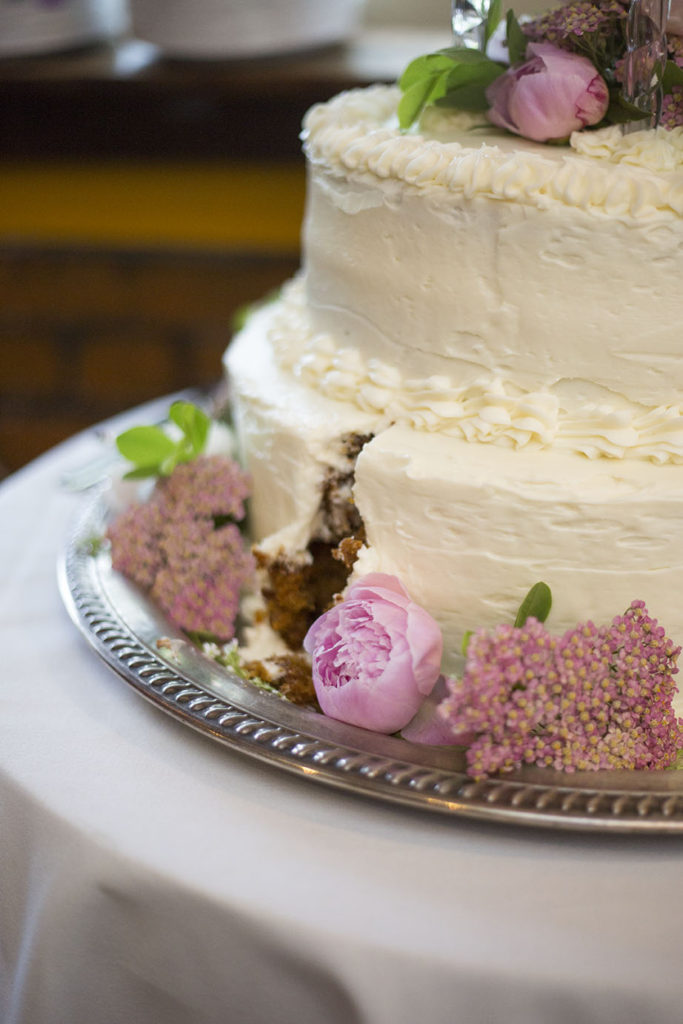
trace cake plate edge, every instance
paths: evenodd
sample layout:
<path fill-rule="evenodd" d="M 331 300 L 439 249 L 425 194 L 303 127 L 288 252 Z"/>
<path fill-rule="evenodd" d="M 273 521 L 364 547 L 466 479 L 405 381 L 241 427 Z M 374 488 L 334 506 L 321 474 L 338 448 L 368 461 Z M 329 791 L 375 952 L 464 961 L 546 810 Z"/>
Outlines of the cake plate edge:
<path fill-rule="evenodd" d="M 107 517 L 106 494 L 100 491 L 85 501 L 57 563 L 60 594 L 72 621 L 96 653 L 126 683 L 161 710 L 196 731 L 243 754 L 305 778 L 351 793 L 453 817 L 555 829 L 637 834 L 683 834 L 683 771 L 566 773 L 529 768 L 503 777 L 474 781 L 466 776 L 462 750 L 421 746 L 340 723 L 263 692 L 207 658 L 180 637 L 147 600 L 111 568 L 107 552 L 95 552 L 93 542 L 103 534 Z M 156 640 L 168 637 L 170 642 L 160 649 Z"/>

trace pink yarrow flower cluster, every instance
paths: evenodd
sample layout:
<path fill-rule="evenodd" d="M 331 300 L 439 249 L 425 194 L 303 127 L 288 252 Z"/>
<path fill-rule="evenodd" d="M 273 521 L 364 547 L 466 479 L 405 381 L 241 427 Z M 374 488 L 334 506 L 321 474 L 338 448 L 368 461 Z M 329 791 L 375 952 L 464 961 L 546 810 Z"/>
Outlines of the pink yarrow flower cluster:
<path fill-rule="evenodd" d="M 253 561 L 237 524 L 244 516 L 244 501 L 248 492 L 248 479 L 237 464 L 223 456 L 203 456 L 177 466 L 169 477 L 158 481 L 148 501 L 130 506 L 108 529 L 107 536 L 111 544 L 113 566 L 145 590 L 177 627 L 189 633 L 209 634 L 225 642 L 233 637 L 241 589 L 253 573 Z"/>
<path fill-rule="evenodd" d="M 659 124 L 668 130 L 683 126 L 683 86 L 673 86 L 670 92 L 663 97 Z"/>
<path fill-rule="evenodd" d="M 613 45 L 620 45 L 622 36 L 621 25 L 627 14 L 629 3 L 618 0 L 570 0 L 570 2 L 554 8 L 534 19 L 522 23 L 522 30 L 529 39 L 536 41 L 547 41 L 573 52 L 583 52 L 585 47 L 584 38 L 590 37 L 590 45 L 602 47 Z"/>
<path fill-rule="evenodd" d="M 597 627 L 591 622 L 579 625 L 557 638 L 535 619 L 529 619 L 522 628 L 504 624 L 489 632 L 480 629 L 470 640 L 465 672 L 462 680 L 447 680 L 448 694 L 436 712 L 449 725 L 454 742 L 467 744 L 467 766 L 474 779 L 513 770 L 525 764 L 567 771 L 611 769 L 662 769 L 672 765 L 683 742 L 683 721 L 676 719 L 672 706 L 680 647 L 675 647 L 641 601 L 634 601 L 624 615 L 616 617 L 609 626 Z"/>

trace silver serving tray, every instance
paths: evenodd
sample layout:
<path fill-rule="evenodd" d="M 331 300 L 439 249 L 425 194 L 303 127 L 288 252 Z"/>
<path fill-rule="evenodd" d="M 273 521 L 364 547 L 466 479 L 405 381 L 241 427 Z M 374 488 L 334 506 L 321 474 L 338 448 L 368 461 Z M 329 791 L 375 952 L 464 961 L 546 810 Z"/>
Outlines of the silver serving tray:
<path fill-rule="evenodd" d="M 511 824 L 622 833 L 683 833 L 683 771 L 563 773 L 532 769 L 476 783 L 467 777 L 463 749 L 423 746 L 339 723 L 314 712 L 294 706 L 273 694 L 261 691 L 199 653 L 178 634 L 140 592 L 111 568 L 109 554 L 94 544 L 104 531 L 109 510 L 105 492 L 87 499 L 59 562 L 60 591 L 70 616 L 97 654 L 128 684 L 163 711 L 215 741 L 301 777 L 356 794 L 451 816 Z M 171 638 L 170 648 L 157 648 L 158 639 Z"/>

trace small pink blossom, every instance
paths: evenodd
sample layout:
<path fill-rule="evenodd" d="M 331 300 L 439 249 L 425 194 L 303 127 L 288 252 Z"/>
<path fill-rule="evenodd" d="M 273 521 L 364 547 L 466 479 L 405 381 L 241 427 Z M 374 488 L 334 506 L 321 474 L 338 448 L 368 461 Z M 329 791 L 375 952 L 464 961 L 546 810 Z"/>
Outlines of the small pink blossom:
<path fill-rule="evenodd" d="M 412 601 L 408 593 L 395 576 L 377 573 L 368 575 L 350 586 L 345 599 L 318 618 L 310 628 L 304 640 L 304 647 L 312 656 L 313 681 L 321 710 L 330 717 L 378 732 L 389 733 L 398 731 L 413 718 L 424 698 L 430 694 L 439 676 L 442 651 L 442 637 L 437 623 L 426 611 Z"/>
<path fill-rule="evenodd" d="M 534 141 L 543 142 L 566 139 L 572 132 L 598 123 L 604 116 L 610 103 L 607 85 L 588 59 L 561 49 L 549 43 L 532 43 L 527 46 L 527 61 L 520 66 L 511 68 L 492 83 L 485 93 L 490 106 L 488 117 L 493 124 Z"/>

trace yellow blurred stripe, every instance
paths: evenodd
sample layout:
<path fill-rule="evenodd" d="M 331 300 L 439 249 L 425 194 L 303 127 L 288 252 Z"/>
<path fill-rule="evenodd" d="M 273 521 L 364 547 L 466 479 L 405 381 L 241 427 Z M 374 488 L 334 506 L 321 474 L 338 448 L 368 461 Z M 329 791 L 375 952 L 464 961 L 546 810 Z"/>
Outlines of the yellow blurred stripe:
<path fill-rule="evenodd" d="M 304 168 L 297 164 L 228 164 L 196 162 L 168 163 L 51 162 L 43 165 L 7 161 L 0 163 L 0 237 L 6 241 L 119 246 L 166 246 L 245 249 L 277 253 L 298 251 L 304 196 Z"/>

